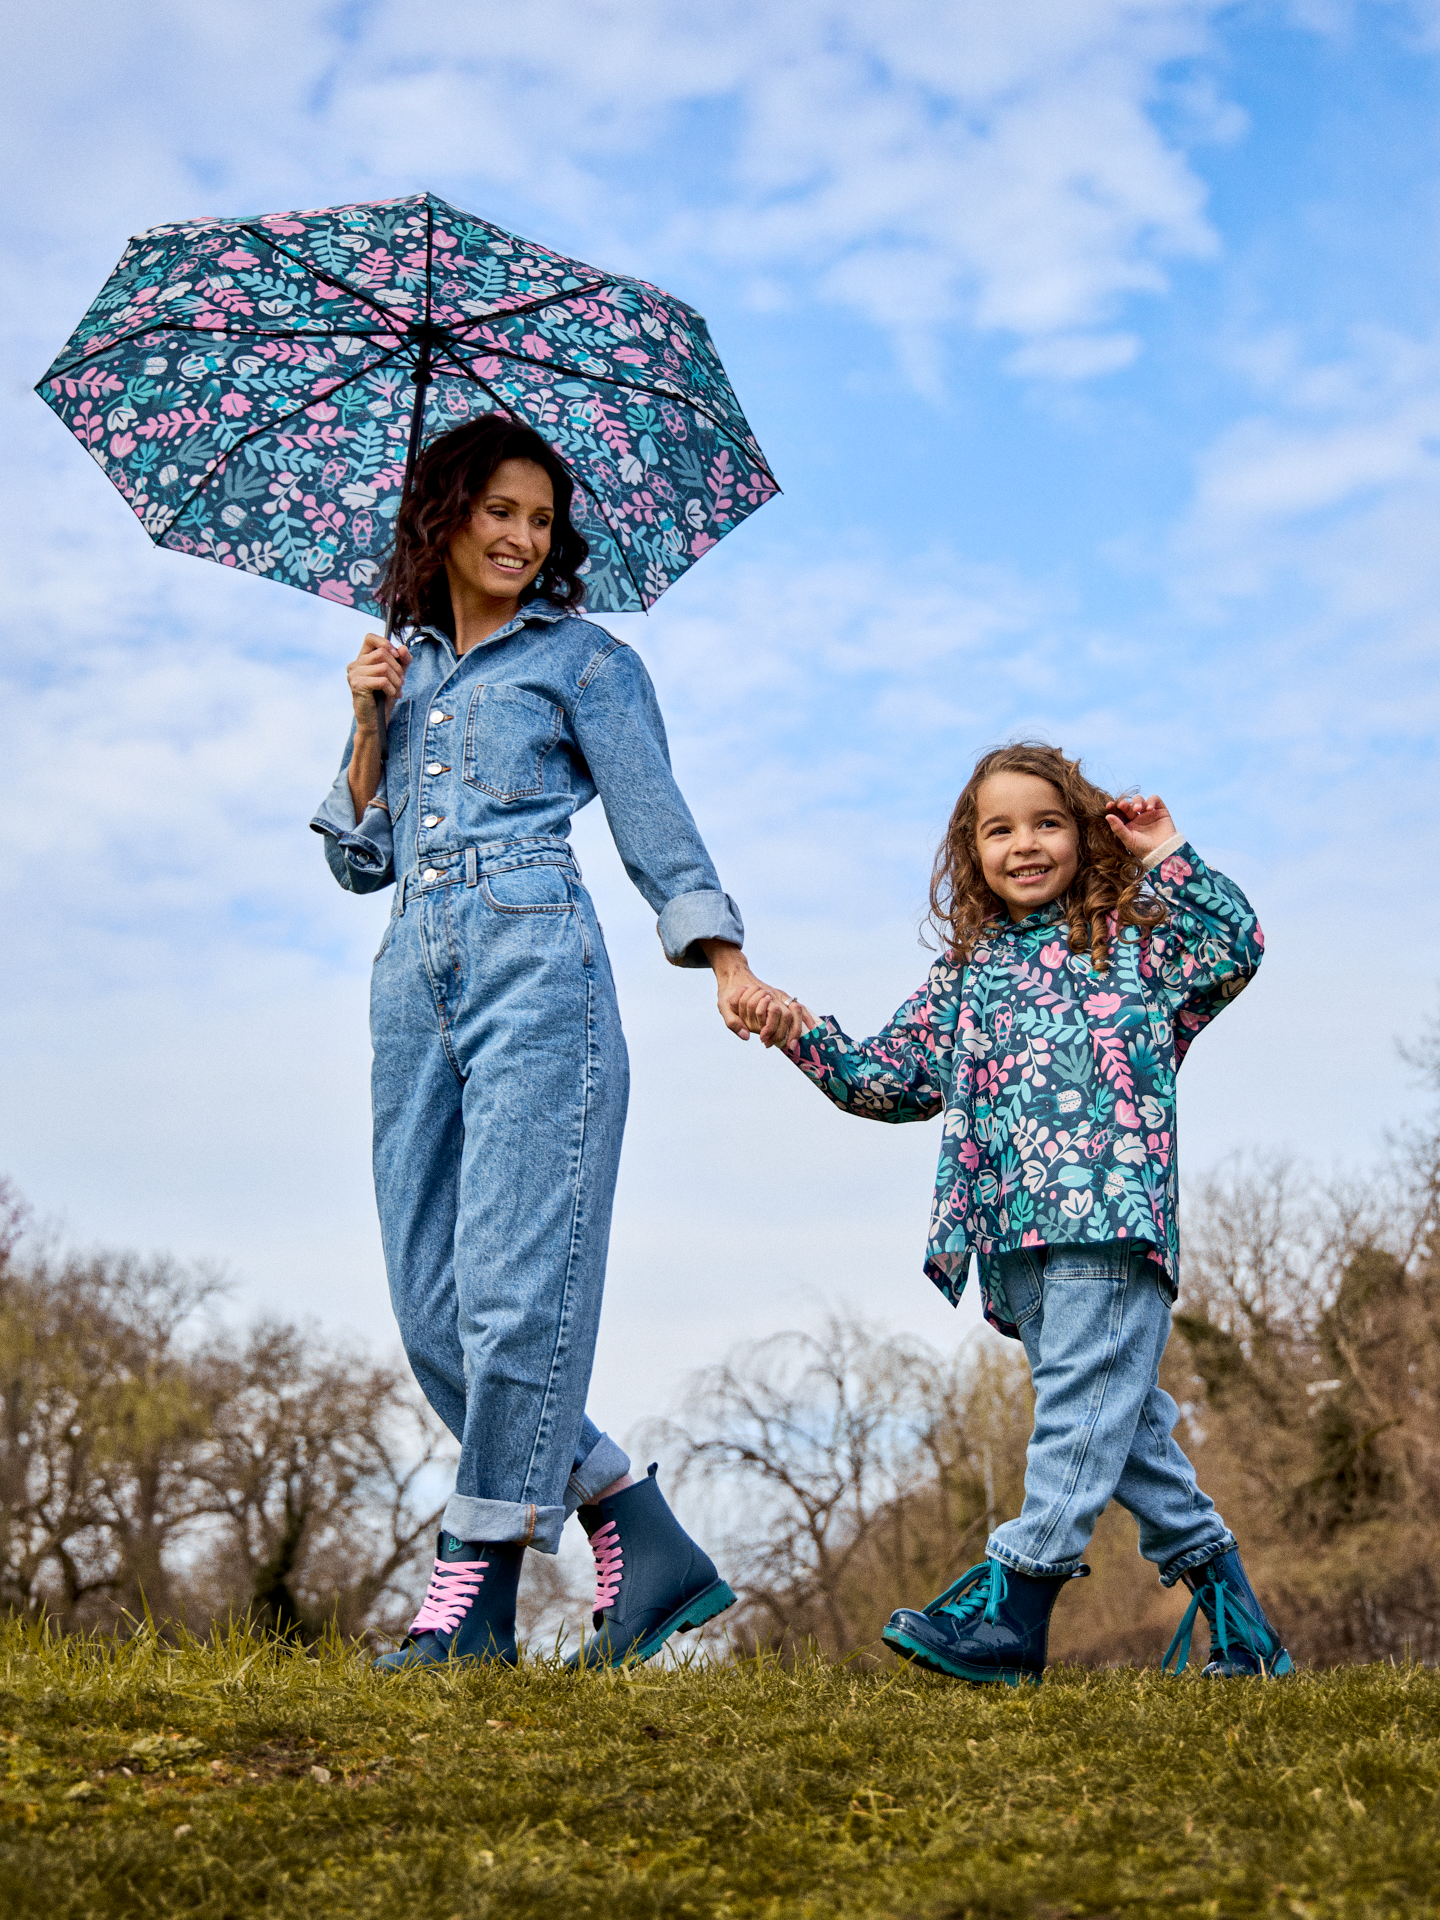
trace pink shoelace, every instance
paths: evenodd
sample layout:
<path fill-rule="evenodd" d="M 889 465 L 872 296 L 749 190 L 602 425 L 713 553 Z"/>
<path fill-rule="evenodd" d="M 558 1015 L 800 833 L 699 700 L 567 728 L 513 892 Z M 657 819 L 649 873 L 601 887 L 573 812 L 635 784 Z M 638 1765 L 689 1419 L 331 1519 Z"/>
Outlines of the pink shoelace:
<path fill-rule="evenodd" d="M 428 1631 L 453 1632 L 464 1617 L 483 1583 L 483 1571 L 489 1563 L 484 1561 L 447 1563 L 436 1560 L 425 1598 L 409 1629 L 411 1636 Z"/>
<path fill-rule="evenodd" d="M 612 1604 L 620 1588 L 623 1570 L 623 1558 L 616 1524 L 613 1520 L 606 1523 L 592 1536 L 590 1541 L 596 1564 L 596 1590 L 594 1600 L 594 1612 L 601 1612 Z"/>

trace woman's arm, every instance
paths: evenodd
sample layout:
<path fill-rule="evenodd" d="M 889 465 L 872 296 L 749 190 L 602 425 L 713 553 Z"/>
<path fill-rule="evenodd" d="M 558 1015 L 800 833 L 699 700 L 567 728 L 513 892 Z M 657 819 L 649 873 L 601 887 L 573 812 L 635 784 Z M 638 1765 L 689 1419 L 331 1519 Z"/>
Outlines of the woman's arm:
<path fill-rule="evenodd" d="M 335 782 L 310 824 L 324 839 L 325 859 L 338 883 L 348 891 L 367 894 L 388 884 L 394 879 L 392 826 L 383 799 L 377 799 L 383 775 L 373 693 L 383 689 L 392 699 L 401 687 L 411 657 L 404 647 L 393 649 L 380 635 L 368 634 L 357 658 L 346 668 L 355 716 Z"/>
<path fill-rule="evenodd" d="M 359 655 L 347 667 L 347 678 L 352 697 L 355 722 L 348 776 L 355 825 L 359 824 L 369 804 L 379 790 L 384 770 L 380 753 L 375 694 L 383 692 L 391 707 L 399 697 L 411 656 L 406 648 L 372 632 L 365 635 Z"/>
<path fill-rule="evenodd" d="M 651 680 L 637 654 L 623 642 L 612 640 L 586 667 L 573 717 L 576 738 L 601 798 L 620 857 L 631 880 L 659 917 L 657 930 L 667 958 L 676 966 L 714 968 L 720 1012 L 730 1030 L 745 1039 L 753 1032 L 791 1035 L 790 998 L 764 986 L 753 974 L 743 952 L 744 928 L 737 906 L 725 892 L 671 769 L 664 726 Z M 747 1017 L 742 1002 L 757 1006 L 763 997 L 766 1009 L 756 1017 Z"/>

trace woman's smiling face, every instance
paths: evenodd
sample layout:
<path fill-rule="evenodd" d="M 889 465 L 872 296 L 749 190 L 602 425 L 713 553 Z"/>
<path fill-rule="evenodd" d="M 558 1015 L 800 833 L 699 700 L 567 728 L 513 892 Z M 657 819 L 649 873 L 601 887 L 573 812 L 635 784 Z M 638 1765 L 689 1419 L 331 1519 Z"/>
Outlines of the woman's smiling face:
<path fill-rule="evenodd" d="M 1079 836 L 1076 822 L 1054 785 L 1039 776 L 1018 772 L 1000 772 L 983 781 L 977 795 L 977 849 L 986 882 L 1006 906 L 1012 920 L 1018 921 L 1065 894 L 1078 870 Z"/>
<path fill-rule="evenodd" d="M 533 460 L 511 459 L 501 462 L 472 504 L 470 519 L 451 539 L 445 562 L 453 600 L 461 594 L 491 600 L 514 600 L 534 582 L 549 555 L 555 510 L 552 478 Z"/>

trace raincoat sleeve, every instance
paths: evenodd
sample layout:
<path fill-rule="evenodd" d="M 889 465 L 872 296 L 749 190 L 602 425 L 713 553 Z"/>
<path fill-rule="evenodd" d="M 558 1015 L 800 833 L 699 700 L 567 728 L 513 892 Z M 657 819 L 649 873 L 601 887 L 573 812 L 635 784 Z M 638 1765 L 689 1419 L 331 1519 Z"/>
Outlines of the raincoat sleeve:
<path fill-rule="evenodd" d="M 313 831 L 323 836 L 326 861 L 339 884 L 347 890 L 362 894 L 380 889 L 394 881 L 393 838 L 389 812 L 378 795 L 357 824 L 348 783 L 348 770 L 354 746 L 353 722 L 335 781 L 310 824 Z"/>
<path fill-rule="evenodd" d="M 1162 856 L 1147 876 L 1151 890 L 1169 910 L 1169 918 L 1151 937 L 1141 964 L 1160 1003 L 1168 1008 L 1174 1024 L 1177 1064 L 1200 1031 L 1249 983 L 1263 958 L 1264 938 L 1252 906 L 1236 883 L 1210 867 L 1187 841 L 1158 849 Z"/>
<path fill-rule="evenodd" d="M 933 1030 L 933 977 L 906 1001 L 880 1033 L 860 1043 L 849 1038 L 830 1015 L 789 1045 L 786 1051 L 803 1073 L 841 1109 L 856 1116 L 894 1123 L 928 1120 L 942 1110 L 947 1098 L 946 1075 Z"/>
<path fill-rule="evenodd" d="M 744 926 L 734 901 L 726 894 L 671 770 L 665 730 L 654 689 L 643 663 L 629 646 L 613 638 L 585 669 L 573 718 L 576 737 L 604 806 L 614 840 L 629 877 L 658 916 L 658 933 L 667 958 L 676 966 L 703 967 L 709 964 L 698 941 L 713 938 L 743 946 Z"/>

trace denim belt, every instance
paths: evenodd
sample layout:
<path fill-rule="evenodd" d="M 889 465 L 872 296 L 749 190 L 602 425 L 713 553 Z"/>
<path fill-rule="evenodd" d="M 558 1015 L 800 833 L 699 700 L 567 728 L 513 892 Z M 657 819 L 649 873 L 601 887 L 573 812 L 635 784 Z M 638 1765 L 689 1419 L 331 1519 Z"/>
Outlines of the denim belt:
<path fill-rule="evenodd" d="M 552 836 L 534 836 L 508 841 L 494 841 L 452 849 L 427 857 L 423 865 L 400 876 L 394 912 L 403 915 L 408 894 L 441 886 L 463 884 L 474 888 L 483 875 L 542 865 L 565 867 L 579 881 L 582 873 L 568 840 Z"/>

